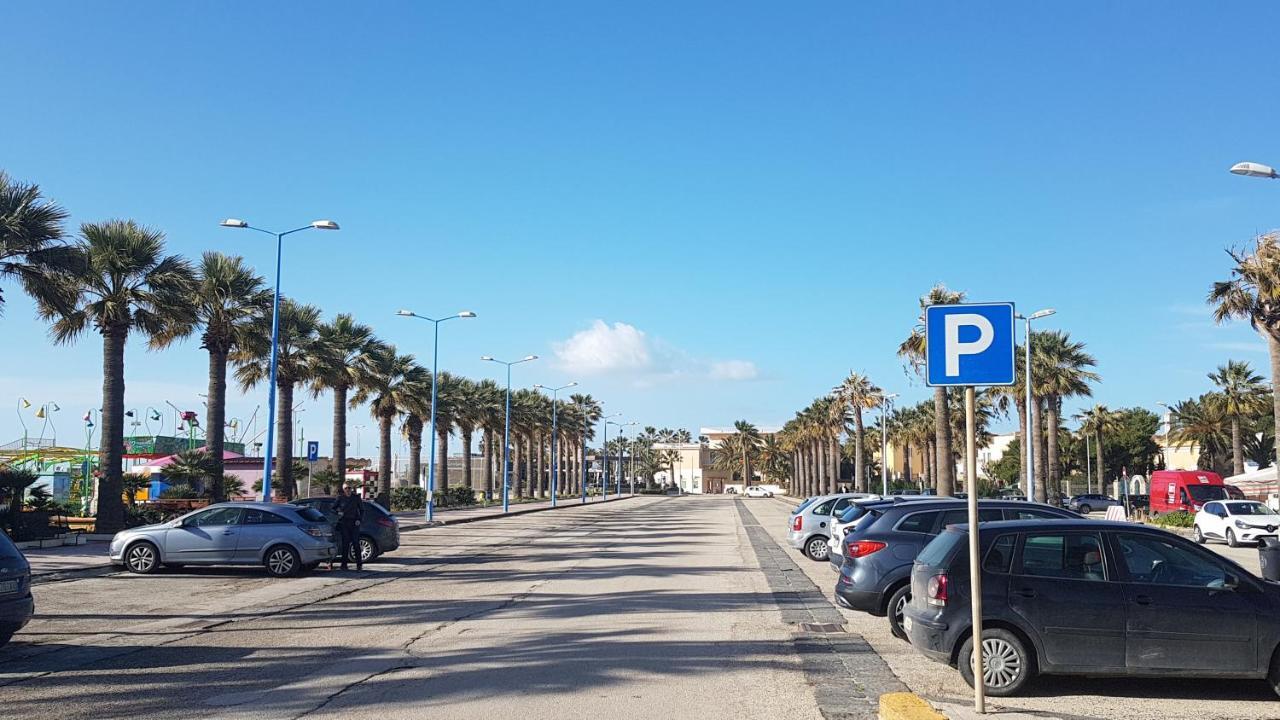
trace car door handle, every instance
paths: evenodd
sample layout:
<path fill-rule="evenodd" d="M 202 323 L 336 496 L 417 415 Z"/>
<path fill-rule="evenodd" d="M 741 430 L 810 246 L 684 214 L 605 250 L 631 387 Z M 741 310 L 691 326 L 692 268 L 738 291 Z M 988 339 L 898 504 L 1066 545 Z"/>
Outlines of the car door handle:
<path fill-rule="evenodd" d="M 1139 595 L 1134 598 L 1134 602 L 1139 605 L 1147 606 L 1152 604 L 1152 597 L 1145 595 Z"/>
<path fill-rule="evenodd" d="M 1035 590 L 1030 588 L 1022 588 L 1017 591 L 1018 595 L 1024 598 L 1035 598 L 1037 594 Z"/>

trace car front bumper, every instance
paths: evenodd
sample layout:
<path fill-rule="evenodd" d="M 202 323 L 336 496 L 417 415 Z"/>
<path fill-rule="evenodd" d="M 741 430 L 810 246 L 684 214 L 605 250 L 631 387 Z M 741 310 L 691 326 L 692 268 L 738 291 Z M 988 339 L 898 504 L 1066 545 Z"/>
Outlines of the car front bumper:
<path fill-rule="evenodd" d="M 1246 542 L 1257 542 L 1264 537 L 1277 537 L 1280 529 L 1273 529 L 1269 530 L 1265 527 L 1259 528 L 1249 527 L 1251 528 L 1232 528 L 1240 540 Z"/>

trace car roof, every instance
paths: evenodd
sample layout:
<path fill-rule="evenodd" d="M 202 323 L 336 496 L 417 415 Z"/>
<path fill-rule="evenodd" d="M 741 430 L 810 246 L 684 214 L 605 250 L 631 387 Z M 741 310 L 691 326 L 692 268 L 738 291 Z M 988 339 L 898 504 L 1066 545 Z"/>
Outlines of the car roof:
<path fill-rule="evenodd" d="M 290 503 L 273 503 L 257 501 L 230 501 L 219 503 L 211 504 L 202 509 L 218 507 L 231 507 L 248 508 L 272 510 L 296 510 L 297 506 Z"/>
<path fill-rule="evenodd" d="M 1030 530 L 1043 531 L 1059 530 L 1084 531 L 1092 530 L 1099 531 L 1110 531 L 1121 530 L 1163 535 L 1173 534 L 1166 530 L 1131 522 L 1118 521 L 1062 518 L 1064 519 L 1038 519 L 993 521 L 981 523 L 981 532 L 985 534 L 1001 532 Z M 968 532 L 968 525 L 964 523 L 949 525 L 947 529 Z"/>
<path fill-rule="evenodd" d="M 934 498 L 927 500 L 894 503 L 894 506 L 915 511 L 937 509 L 951 509 L 957 507 L 965 507 L 969 504 L 967 500 L 952 498 Z M 1031 508 L 1048 509 L 1073 515 L 1071 511 L 1048 504 L 1021 500 L 989 499 L 978 499 L 978 507 L 990 507 Z"/>

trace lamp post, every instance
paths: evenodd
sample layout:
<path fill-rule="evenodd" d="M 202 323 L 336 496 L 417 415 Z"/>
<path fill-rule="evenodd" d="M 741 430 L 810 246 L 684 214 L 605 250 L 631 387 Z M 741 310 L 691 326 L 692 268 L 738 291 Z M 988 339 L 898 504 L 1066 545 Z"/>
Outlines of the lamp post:
<path fill-rule="evenodd" d="M 505 400 L 503 454 L 503 481 L 502 496 L 503 512 L 507 513 L 509 509 L 509 452 L 511 367 L 516 364 L 532 361 L 539 358 L 535 355 L 529 355 L 519 360 L 509 362 L 498 360 L 491 356 L 482 356 L 481 360 L 497 363 L 506 367 L 507 377 Z"/>
<path fill-rule="evenodd" d="M 888 467 L 887 440 L 888 408 L 892 399 L 898 397 L 897 393 L 881 394 L 881 420 L 882 442 L 881 454 L 882 476 L 882 496 L 888 496 L 889 492 L 888 487 Z"/>
<path fill-rule="evenodd" d="M 1032 392 L 1031 334 L 1031 321 L 1055 314 L 1057 310 L 1051 309 L 1043 309 L 1028 316 L 1016 315 L 1016 317 L 1024 320 L 1025 330 L 1025 364 L 1024 362 L 1026 417 L 1024 432 L 1024 442 L 1027 452 L 1027 499 L 1030 503 L 1035 501 L 1034 452 L 1034 442 L 1032 442 L 1032 405 L 1033 401 Z"/>
<path fill-rule="evenodd" d="M 611 424 L 620 429 L 618 440 L 619 444 L 618 475 L 616 481 L 616 495 L 621 496 L 622 484 L 624 470 L 626 446 L 625 441 L 625 427 L 630 426 L 637 425 L 637 422 L 628 422 L 624 423 L 612 422 L 606 424 Z"/>
<path fill-rule="evenodd" d="M 23 428 L 23 441 L 22 439 L 23 462 L 27 461 L 25 457 L 28 444 L 29 432 L 22 411 L 31 407 L 31 403 L 25 398 L 20 397 L 18 402 L 17 415 Z"/>
<path fill-rule="evenodd" d="M 1237 175 L 1273 179 L 1280 179 L 1280 176 L 1275 169 L 1270 166 L 1259 163 L 1249 162 L 1241 162 L 1235 164 L 1230 168 L 1230 172 Z"/>
<path fill-rule="evenodd" d="M 557 410 L 558 392 L 579 385 L 575 381 L 559 387 L 550 387 L 535 383 L 534 388 L 550 391 L 553 397 L 552 407 L 553 413 L 553 423 L 551 447 L 552 457 L 551 482 L 551 503 L 553 508 L 557 507 L 558 483 L 558 452 L 557 448 L 558 430 L 558 415 Z"/>
<path fill-rule="evenodd" d="M 603 470 L 601 487 L 602 489 L 602 500 L 607 500 L 609 477 L 609 454 L 607 446 L 607 429 L 610 424 L 617 424 L 609 422 L 613 418 L 620 417 L 622 413 L 617 413 L 601 417 L 603 429 L 603 440 L 602 444 L 603 462 Z"/>
<path fill-rule="evenodd" d="M 438 332 L 440 323 L 450 319 L 467 318 L 476 318 L 476 313 L 469 311 L 462 311 L 456 314 L 437 319 L 420 315 L 405 309 L 397 310 L 397 316 L 421 319 L 433 323 L 433 357 L 431 381 L 430 440 L 427 492 L 425 516 L 428 522 L 433 521 L 434 511 L 436 430 L 437 385 L 438 365 Z M 470 448 L 466 448 L 466 462 L 470 464 Z"/>
<path fill-rule="evenodd" d="M 274 446 L 274 429 L 276 405 L 276 381 L 278 360 L 279 338 L 280 293 L 283 237 L 292 234 L 310 229 L 327 230 L 339 230 L 338 224 L 330 220 L 317 220 L 305 226 L 282 232 L 275 232 L 252 226 L 246 221 L 234 218 L 228 218 L 220 223 L 223 227 L 254 230 L 275 237 L 277 241 L 275 287 L 274 291 L 269 379 L 269 388 L 266 448 L 264 460 L 262 499 L 268 503 L 271 499 L 271 490 L 270 486 Z"/>

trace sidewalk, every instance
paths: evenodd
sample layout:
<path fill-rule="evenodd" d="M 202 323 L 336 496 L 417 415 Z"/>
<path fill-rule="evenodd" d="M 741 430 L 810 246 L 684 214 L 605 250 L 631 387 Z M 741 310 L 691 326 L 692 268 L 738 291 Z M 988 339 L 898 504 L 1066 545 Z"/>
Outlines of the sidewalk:
<path fill-rule="evenodd" d="M 22 551 L 30 565 L 33 580 L 51 580 L 64 573 L 79 573 L 98 570 L 109 573 L 111 567 L 108 556 L 108 541 L 89 541 L 80 545 L 43 548 L 33 548 Z"/>
<path fill-rule="evenodd" d="M 476 506 L 461 508 L 436 508 L 434 522 L 428 524 L 425 520 L 425 510 L 397 511 L 392 513 L 400 522 L 401 530 L 415 530 L 430 526 L 459 524 L 504 516 L 501 503 L 497 502 L 484 506 Z M 510 503 L 506 517 L 536 512 L 554 509 L 550 500 L 536 502 Z M 599 496 L 590 496 L 586 504 L 592 506 L 640 497 L 662 497 L 655 495 L 651 496 L 622 494 L 622 496 L 612 495 L 606 501 Z M 556 508 L 579 507 L 583 505 L 580 497 L 559 498 Z"/>

